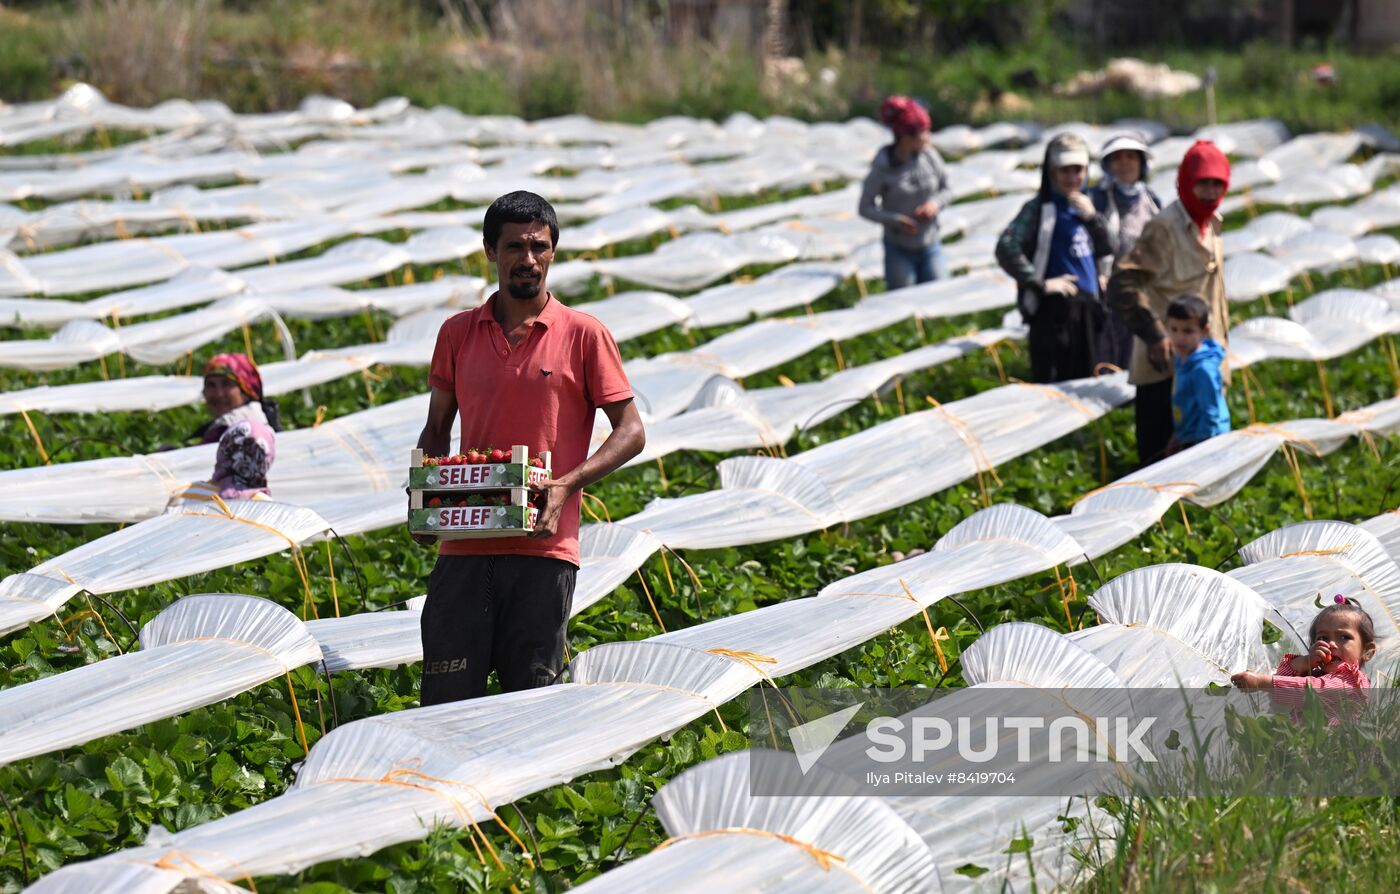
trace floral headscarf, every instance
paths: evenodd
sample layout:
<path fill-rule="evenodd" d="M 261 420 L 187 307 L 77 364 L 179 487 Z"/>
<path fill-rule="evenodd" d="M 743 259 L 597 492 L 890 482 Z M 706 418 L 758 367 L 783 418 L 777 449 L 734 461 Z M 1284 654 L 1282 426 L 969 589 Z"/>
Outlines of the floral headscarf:
<path fill-rule="evenodd" d="M 269 495 L 267 476 L 275 457 L 275 437 L 272 429 L 264 423 L 249 418 L 232 424 L 219 439 L 212 482 L 218 488 L 220 497 L 235 499 L 252 499 L 256 494 Z"/>
<path fill-rule="evenodd" d="M 920 133 L 931 128 L 931 119 L 925 107 L 914 99 L 904 96 L 891 96 L 880 104 L 879 114 L 881 122 L 890 128 L 896 138 Z"/>
<path fill-rule="evenodd" d="M 205 366 L 204 375 L 225 375 L 238 382 L 241 391 L 251 400 L 263 400 L 263 386 L 260 374 L 255 364 L 245 353 L 227 353 L 213 356 Z"/>

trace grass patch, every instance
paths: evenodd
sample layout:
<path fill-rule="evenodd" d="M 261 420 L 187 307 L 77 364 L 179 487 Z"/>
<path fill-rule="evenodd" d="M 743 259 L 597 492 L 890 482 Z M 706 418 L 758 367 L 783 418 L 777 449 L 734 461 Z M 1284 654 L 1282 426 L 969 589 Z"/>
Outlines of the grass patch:
<path fill-rule="evenodd" d="M 762 56 L 741 40 L 678 34 L 640 16 L 620 29 L 608 18 L 584 14 L 569 0 L 536 0 L 528 35 L 499 16 L 488 31 L 443 13 L 438 4 L 372 0 L 243 0 L 84 0 L 25 11 L 0 11 L 0 92 L 8 102 L 44 99 L 76 80 L 89 80 L 115 101 L 144 105 L 171 98 L 215 98 L 242 112 L 289 109 L 312 93 L 332 94 L 364 107 L 388 95 L 403 95 L 422 107 L 447 105 L 470 114 L 509 114 L 532 118 L 578 113 L 637 123 L 672 113 L 722 119 L 738 111 L 825 121 L 872 114 L 883 95 L 904 91 L 928 101 L 936 126 L 1006 119 L 1110 121 L 1149 116 L 1186 131 L 1207 123 L 1202 93 L 1162 101 L 1115 93 L 1081 98 L 1060 97 L 1052 88 L 1082 69 L 1100 68 L 1108 60 L 1076 34 L 1046 21 L 996 45 L 972 42 L 934 52 L 912 38 L 904 49 L 809 52 L 798 69 L 776 80 L 764 74 Z M 1215 66 L 1219 121 L 1278 116 L 1294 131 L 1344 129 L 1366 121 L 1392 122 L 1400 97 L 1400 69 L 1393 54 L 1364 55 L 1339 46 L 1294 50 L 1263 41 L 1241 46 L 1168 45 L 1125 51 L 1201 74 Z M 1339 80 L 1331 87 L 1318 86 L 1307 73 L 1324 58 L 1334 66 Z"/>

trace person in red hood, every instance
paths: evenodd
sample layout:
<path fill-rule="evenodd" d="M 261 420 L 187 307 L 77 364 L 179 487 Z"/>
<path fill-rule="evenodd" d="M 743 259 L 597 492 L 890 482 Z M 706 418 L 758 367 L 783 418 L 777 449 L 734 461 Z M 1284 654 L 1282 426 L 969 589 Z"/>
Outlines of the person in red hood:
<path fill-rule="evenodd" d="M 1178 197 L 1203 239 L 1228 188 L 1230 176 L 1230 164 L 1224 153 L 1210 141 L 1198 141 L 1187 151 L 1177 172 Z"/>
<path fill-rule="evenodd" d="M 1135 403 L 1137 444 L 1140 466 L 1160 460 L 1173 433 L 1172 391 L 1173 379 L 1172 347 L 1164 325 L 1166 307 L 1178 295 L 1195 294 L 1208 304 L 1213 337 L 1224 346 L 1228 343 L 1229 318 L 1224 285 L 1224 259 L 1220 220 L 1217 210 L 1229 187 L 1230 163 L 1222 151 L 1210 141 L 1198 141 L 1185 153 L 1177 177 L 1178 200 L 1147 223 L 1133 249 L 1119 264 L 1108 284 L 1108 302 L 1135 336 L 1128 380 L 1138 387 Z M 1228 386 L 1228 368 L 1221 371 Z"/>

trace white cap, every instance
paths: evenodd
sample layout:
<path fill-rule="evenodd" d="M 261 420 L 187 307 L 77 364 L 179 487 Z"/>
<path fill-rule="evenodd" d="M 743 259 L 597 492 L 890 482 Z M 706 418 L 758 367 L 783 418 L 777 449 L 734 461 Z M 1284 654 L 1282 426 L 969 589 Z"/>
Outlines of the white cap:
<path fill-rule="evenodd" d="M 1090 159 L 1087 145 L 1081 136 L 1071 132 L 1066 132 L 1057 136 L 1050 142 L 1047 153 L 1047 159 L 1050 167 L 1056 169 L 1068 166 L 1088 166 Z"/>
<path fill-rule="evenodd" d="M 1056 168 L 1074 166 L 1087 167 L 1090 158 L 1087 150 L 1075 148 L 1069 148 L 1052 154 L 1051 167 Z"/>
<path fill-rule="evenodd" d="M 1100 159 L 1106 159 L 1115 152 L 1127 150 L 1135 150 L 1143 153 L 1145 157 L 1150 158 L 1152 153 L 1140 135 L 1133 133 L 1116 134 L 1105 143 L 1099 155 Z"/>

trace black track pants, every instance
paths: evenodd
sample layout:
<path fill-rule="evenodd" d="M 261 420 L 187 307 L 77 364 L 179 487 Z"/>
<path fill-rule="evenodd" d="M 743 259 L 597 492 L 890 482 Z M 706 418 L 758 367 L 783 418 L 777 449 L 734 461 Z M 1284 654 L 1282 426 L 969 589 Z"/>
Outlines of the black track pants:
<path fill-rule="evenodd" d="M 428 582 L 428 597 L 420 620 L 424 653 L 420 704 L 425 706 L 483 696 L 491 670 L 496 670 L 502 691 L 527 689 L 550 684 L 562 669 L 566 633 L 578 568 L 564 560 L 524 555 L 439 556 Z"/>
<path fill-rule="evenodd" d="M 1164 452 L 1174 431 L 1172 396 L 1174 380 L 1170 378 L 1162 382 L 1137 386 L 1135 401 L 1135 415 L 1137 446 L 1140 468 L 1163 458 Z"/>

